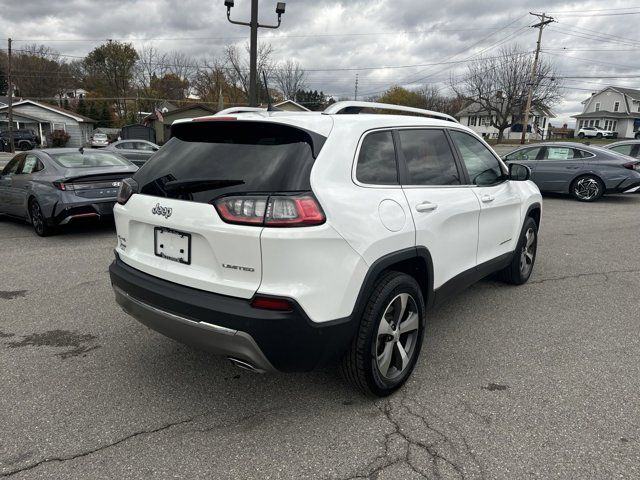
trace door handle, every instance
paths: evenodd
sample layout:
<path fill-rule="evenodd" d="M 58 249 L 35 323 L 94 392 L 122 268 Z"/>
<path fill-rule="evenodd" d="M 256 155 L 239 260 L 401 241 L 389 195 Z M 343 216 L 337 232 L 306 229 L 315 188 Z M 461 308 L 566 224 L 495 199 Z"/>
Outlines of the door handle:
<path fill-rule="evenodd" d="M 486 194 L 481 196 L 481 201 L 484 203 L 489 203 L 493 201 L 494 201 L 495 197 L 491 195 Z"/>
<path fill-rule="evenodd" d="M 437 210 L 438 206 L 437 204 L 426 201 L 424 202 L 419 204 L 415 206 L 417 212 L 425 212 Z"/>

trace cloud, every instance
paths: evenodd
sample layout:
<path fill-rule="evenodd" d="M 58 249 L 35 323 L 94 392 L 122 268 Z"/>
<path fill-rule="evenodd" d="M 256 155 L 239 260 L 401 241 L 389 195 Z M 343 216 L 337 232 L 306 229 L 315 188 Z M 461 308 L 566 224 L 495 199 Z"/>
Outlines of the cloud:
<path fill-rule="evenodd" d="M 523 49 L 534 50 L 537 30 L 528 28 L 535 20 L 519 2 L 499 0 L 481 2 L 468 0 L 393 0 L 341 1 L 289 0 L 280 30 L 260 30 L 260 38 L 273 44 L 276 59 L 297 59 L 308 69 L 309 87 L 339 96 L 353 95 L 356 72 L 359 79 L 359 90 L 362 96 L 374 95 L 395 84 L 419 87 L 425 82 L 435 83 L 446 91 L 448 76 L 464 72 L 465 64 L 422 66 L 409 66 L 463 59 L 483 51 L 485 55 L 495 54 L 501 45 L 517 42 Z M 26 2 L 8 2 L 0 19 L 0 36 L 16 38 L 15 48 L 35 40 L 68 55 L 84 55 L 108 38 L 132 41 L 136 46 L 151 45 L 163 51 L 178 50 L 199 59 L 219 56 L 227 43 L 245 44 L 248 38 L 249 28 L 228 24 L 223 0 L 125 0 L 108 6 L 103 2 L 84 0 L 30 0 Z M 640 79 L 600 80 L 599 75 L 637 74 L 634 54 L 640 47 L 640 39 L 635 39 L 639 15 L 592 16 L 607 13 L 625 13 L 625 10 L 600 10 L 629 8 L 623 0 L 611 1 L 604 5 L 593 0 L 560 4 L 554 0 L 539 0 L 536 9 L 552 11 L 558 22 L 544 31 L 543 54 L 555 62 L 560 75 L 596 77 L 565 80 L 565 99 L 554 108 L 559 117 L 555 123 L 571 122 L 570 115 L 582 111 L 581 101 L 607 84 L 640 87 Z M 260 23 L 276 22 L 275 1 L 260 0 Z M 232 17 L 246 21 L 250 13 L 250 0 L 237 0 Z M 383 66 L 408 66 L 403 68 L 369 69 Z M 366 70 L 322 70 L 370 68 Z"/>

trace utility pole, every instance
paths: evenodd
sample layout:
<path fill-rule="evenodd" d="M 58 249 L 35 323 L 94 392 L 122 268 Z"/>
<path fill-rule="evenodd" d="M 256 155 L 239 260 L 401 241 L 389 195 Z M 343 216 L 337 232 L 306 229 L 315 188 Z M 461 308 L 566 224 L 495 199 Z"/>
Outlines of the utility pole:
<path fill-rule="evenodd" d="M 537 44 L 531 74 L 530 81 L 528 87 L 528 92 L 526 106 L 523 118 L 523 128 L 520 143 L 524 144 L 528 127 L 528 123 L 532 100 L 533 88 L 536 82 L 538 60 L 541 46 L 542 32 L 545 26 L 556 21 L 551 17 L 547 17 L 545 13 L 539 14 L 530 12 L 530 14 L 539 18 L 540 22 L 531 27 L 539 29 Z"/>
<path fill-rule="evenodd" d="M 258 107 L 257 96 L 257 60 L 258 38 L 258 29 L 263 28 L 276 29 L 280 27 L 281 23 L 281 15 L 285 13 L 286 2 L 277 2 L 276 11 L 278 17 L 278 21 L 277 25 L 263 25 L 258 22 L 258 0 L 251 0 L 251 18 L 250 22 L 245 22 L 235 21 L 230 18 L 231 9 L 234 5 L 234 0 L 225 0 L 225 5 L 227 8 L 227 18 L 230 23 L 245 26 L 251 27 L 250 40 L 250 69 L 249 92 L 249 106 L 254 107 Z"/>
<path fill-rule="evenodd" d="M 8 124 L 10 153 L 15 153 L 13 130 L 13 94 L 12 71 L 12 39 L 8 37 Z"/>
<path fill-rule="evenodd" d="M 358 101 L 357 100 L 358 94 L 358 89 L 359 77 L 357 73 L 356 75 L 355 81 L 355 85 L 354 100 Z"/>

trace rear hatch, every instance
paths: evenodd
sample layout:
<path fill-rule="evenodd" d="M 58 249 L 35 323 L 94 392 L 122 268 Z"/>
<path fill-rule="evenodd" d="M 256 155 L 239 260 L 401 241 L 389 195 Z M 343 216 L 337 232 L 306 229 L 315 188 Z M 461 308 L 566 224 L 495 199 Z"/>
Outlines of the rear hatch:
<path fill-rule="evenodd" d="M 325 140 L 324 136 L 299 128 L 274 122 L 246 121 L 215 117 L 209 120 L 181 123 L 173 126 L 171 140 L 133 176 L 137 191 L 124 204 L 115 206 L 116 224 L 119 238 L 118 253 L 124 262 L 141 271 L 173 282 L 199 289 L 242 298 L 251 298 L 260 285 L 262 270 L 260 236 L 263 229 L 260 216 L 265 216 L 266 201 L 275 193 L 294 196 L 298 192 L 310 192 L 310 173 L 316 157 Z"/>

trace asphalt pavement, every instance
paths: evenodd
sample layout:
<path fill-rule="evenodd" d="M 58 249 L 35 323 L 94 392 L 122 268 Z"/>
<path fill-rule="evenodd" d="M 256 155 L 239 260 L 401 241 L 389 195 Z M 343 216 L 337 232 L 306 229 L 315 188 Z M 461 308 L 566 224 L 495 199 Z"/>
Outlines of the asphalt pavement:
<path fill-rule="evenodd" d="M 128 317 L 115 304 L 107 272 L 116 238 L 112 224 L 75 227 L 49 238 L 37 238 L 27 224 L 0 218 L 0 476 L 13 479 L 162 478 L 266 479 L 561 478 L 640 478 L 640 195 L 611 196 L 591 205 L 560 197 L 546 197 L 537 263 L 530 283 L 516 288 L 485 279 L 429 315 L 425 345 L 414 375 L 402 390 L 389 399 L 373 400 L 357 394 L 330 369 L 304 374 L 255 375 L 238 369 L 222 359 L 188 348 L 152 332 Z"/>

